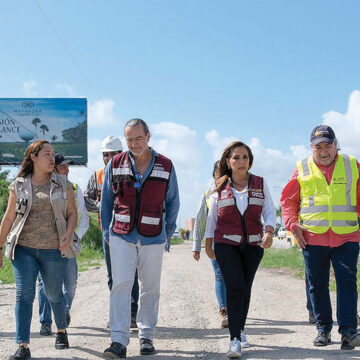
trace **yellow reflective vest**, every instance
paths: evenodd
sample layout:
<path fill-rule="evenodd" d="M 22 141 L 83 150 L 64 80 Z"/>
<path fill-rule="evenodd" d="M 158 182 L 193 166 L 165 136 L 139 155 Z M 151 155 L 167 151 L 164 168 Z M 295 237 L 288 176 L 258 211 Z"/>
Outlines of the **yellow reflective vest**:
<path fill-rule="evenodd" d="M 328 184 L 324 175 L 315 163 L 311 157 L 302 160 L 297 163 L 298 177 L 298 181 L 300 185 L 300 211 L 299 213 L 300 223 L 311 232 L 320 234 L 325 233 L 330 227 L 336 234 L 348 234 L 357 231 L 359 227 L 356 203 L 357 203 L 357 183 L 359 176 L 356 160 L 353 156 L 349 156 L 344 154 L 338 154 L 332 177 L 330 184 Z"/>

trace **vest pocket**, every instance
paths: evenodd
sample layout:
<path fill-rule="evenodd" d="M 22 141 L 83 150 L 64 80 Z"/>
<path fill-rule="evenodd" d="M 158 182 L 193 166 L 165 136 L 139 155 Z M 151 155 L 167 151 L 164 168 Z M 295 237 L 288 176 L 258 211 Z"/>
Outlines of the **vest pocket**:
<path fill-rule="evenodd" d="M 139 218 L 139 227 L 140 233 L 146 236 L 155 236 L 159 234 L 160 235 L 162 222 L 161 223 L 162 217 L 162 212 L 150 211 L 144 209 L 142 213 Z"/>
<path fill-rule="evenodd" d="M 115 222 L 114 224 L 115 228 L 123 231 L 127 232 L 130 230 L 131 220 L 131 215 L 130 208 L 127 206 L 120 204 L 122 205 L 117 205 L 115 208 Z"/>

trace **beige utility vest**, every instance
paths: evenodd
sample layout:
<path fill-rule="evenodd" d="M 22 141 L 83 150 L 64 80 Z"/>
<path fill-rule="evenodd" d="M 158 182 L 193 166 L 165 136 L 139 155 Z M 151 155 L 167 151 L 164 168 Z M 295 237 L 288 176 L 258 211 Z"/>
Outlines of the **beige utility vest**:
<path fill-rule="evenodd" d="M 18 177 L 14 180 L 14 184 L 16 199 L 16 217 L 9 233 L 7 237 L 7 241 L 5 255 L 14 260 L 15 248 L 20 234 L 31 209 L 32 201 L 32 197 L 31 176 L 24 177 Z M 50 186 L 50 200 L 54 213 L 59 240 L 65 236 L 67 227 L 67 207 L 68 203 L 67 196 L 67 181 L 66 176 L 53 173 L 51 173 Z M 71 258 L 77 256 L 71 246 L 68 250 L 62 252 L 63 257 Z"/>

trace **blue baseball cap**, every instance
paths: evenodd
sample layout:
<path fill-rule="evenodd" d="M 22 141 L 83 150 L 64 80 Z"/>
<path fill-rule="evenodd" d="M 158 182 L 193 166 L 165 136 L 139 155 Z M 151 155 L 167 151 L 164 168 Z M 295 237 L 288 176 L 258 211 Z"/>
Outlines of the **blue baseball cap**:
<path fill-rule="evenodd" d="M 317 126 L 313 129 L 311 134 L 310 141 L 312 145 L 316 145 L 322 142 L 329 143 L 327 144 L 332 144 L 336 139 L 335 133 L 331 127 L 326 125 L 320 125 L 318 126 Z"/>

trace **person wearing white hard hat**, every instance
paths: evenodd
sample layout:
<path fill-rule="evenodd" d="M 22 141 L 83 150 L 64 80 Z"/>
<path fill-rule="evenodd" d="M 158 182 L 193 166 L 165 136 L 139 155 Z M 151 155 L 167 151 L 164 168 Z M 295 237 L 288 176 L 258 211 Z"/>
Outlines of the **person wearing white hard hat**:
<path fill-rule="evenodd" d="M 122 142 L 118 137 L 112 136 L 108 136 L 102 141 L 101 150 L 105 166 L 97 170 L 91 176 L 88 181 L 84 195 L 86 206 L 88 211 L 98 213 L 99 225 L 101 229 L 100 214 L 100 204 L 101 194 L 105 173 L 105 167 L 115 154 L 120 154 L 123 150 Z M 138 307 L 139 289 L 137 273 L 136 272 L 131 295 L 131 326 L 136 328 L 136 316 Z M 109 243 L 103 239 L 103 248 L 108 277 L 108 287 L 111 292 L 113 282 L 112 277 Z"/>

